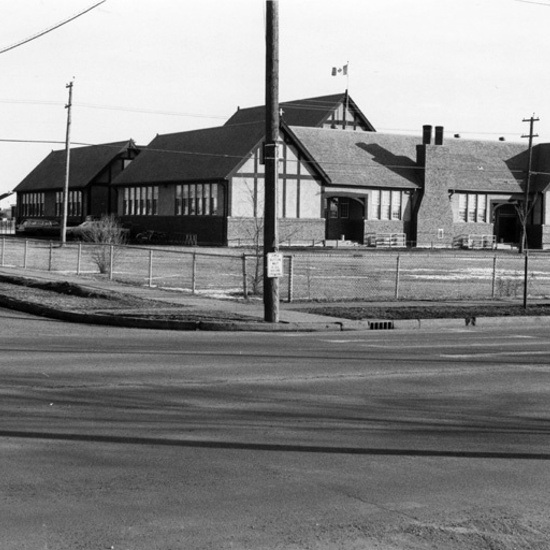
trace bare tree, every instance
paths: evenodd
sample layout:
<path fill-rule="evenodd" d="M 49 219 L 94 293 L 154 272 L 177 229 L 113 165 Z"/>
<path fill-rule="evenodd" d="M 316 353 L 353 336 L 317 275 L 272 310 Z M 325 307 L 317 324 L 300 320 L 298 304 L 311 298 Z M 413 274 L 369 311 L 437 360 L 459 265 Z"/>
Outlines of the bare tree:
<path fill-rule="evenodd" d="M 123 228 L 114 215 L 104 215 L 99 220 L 89 222 L 82 230 L 81 235 L 82 239 L 95 245 L 92 250 L 92 257 L 102 274 L 109 273 L 113 260 L 121 255 L 123 250 L 120 246 L 126 244 L 128 231 Z"/>

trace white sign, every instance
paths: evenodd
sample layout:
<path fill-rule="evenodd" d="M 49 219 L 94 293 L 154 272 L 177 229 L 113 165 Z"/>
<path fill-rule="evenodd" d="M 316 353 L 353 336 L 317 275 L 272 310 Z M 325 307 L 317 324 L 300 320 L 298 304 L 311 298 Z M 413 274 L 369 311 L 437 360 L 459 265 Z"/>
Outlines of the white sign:
<path fill-rule="evenodd" d="M 283 276 L 283 254 L 279 253 L 267 253 L 267 274 L 268 278 L 278 278 Z"/>

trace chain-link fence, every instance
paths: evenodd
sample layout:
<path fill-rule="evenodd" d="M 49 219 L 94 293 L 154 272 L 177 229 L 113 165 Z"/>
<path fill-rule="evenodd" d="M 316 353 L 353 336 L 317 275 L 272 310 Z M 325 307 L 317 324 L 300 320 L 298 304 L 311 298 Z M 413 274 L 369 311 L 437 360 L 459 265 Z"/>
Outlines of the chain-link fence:
<path fill-rule="evenodd" d="M 399 252 L 341 251 L 330 253 L 322 251 L 284 253 L 284 275 L 279 280 L 279 296 L 284 301 L 391 300 L 431 300 L 516 299 L 522 297 L 527 283 L 527 297 L 541 299 L 550 297 L 550 260 L 545 252 L 531 253 L 528 257 L 508 252 L 486 253 L 412 250 Z M 0 247 L 0 266 L 53 271 L 84 276 L 102 276 L 130 284 L 180 290 L 193 293 L 239 297 L 263 294 L 263 258 L 234 249 L 203 249 L 187 247 L 158 247 L 114 246 L 89 243 L 69 243 L 62 247 L 56 242 L 2 237 Z"/>

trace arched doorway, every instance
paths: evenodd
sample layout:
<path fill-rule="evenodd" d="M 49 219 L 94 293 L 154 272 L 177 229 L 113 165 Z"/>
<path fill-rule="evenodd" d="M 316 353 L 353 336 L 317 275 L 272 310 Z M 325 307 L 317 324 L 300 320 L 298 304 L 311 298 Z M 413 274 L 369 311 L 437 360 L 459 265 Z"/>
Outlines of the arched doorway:
<path fill-rule="evenodd" d="M 326 197 L 325 220 L 326 218 L 326 238 L 329 240 L 337 240 L 343 237 L 344 239 L 361 243 L 363 242 L 364 234 L 364 224 L 365 204 L 364 199 L 360 198 L 338 196 Z"/>
<path fill-rule="evenodd" d="M 494 230 L 497 243 L 516 244 L 520 241 L 521 226 L 517 211 L 514 204 L 507 203 L 496 206 L 494 212 Z"/>

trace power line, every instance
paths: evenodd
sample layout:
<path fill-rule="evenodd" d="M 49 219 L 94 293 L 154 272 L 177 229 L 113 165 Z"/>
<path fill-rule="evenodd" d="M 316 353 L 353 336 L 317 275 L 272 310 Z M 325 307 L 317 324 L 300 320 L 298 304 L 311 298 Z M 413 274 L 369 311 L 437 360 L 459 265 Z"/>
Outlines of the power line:
<path fill-rule="evenodd" d="M 75 102 L 73 106 L 84 108 L 106 110 L 144 114 L 162 115 L 184 117 L 216 119 L 226 120 L 230 117 L 226 116 L 200 113 L 187 113 L 175 111 L 167 111 L 119 106 L 84 103 Z M 41 100 L 8 99 L 0 99 L 0 103 L 13 104 L 41 105 L 62 106 L 65 104 L 57 101 Z"/>
<path fill-rule="evenodd" d="M 214 115 L 195 113 L 186 113 L 174 111 L 165 111 L 148 109 L 128 108 L 130 107 L 114 106 L 93 104 L 81 103 L 76 103 L 76 107 L 81 107 L 95 109 L 111 110 L 115 111 L 148 114 L 163 115 L 187 117 L 221 119 L 225 120 L 229 117 L 218 115 Z"/>
<path fill-rule="evenodd" d="M 74 20 L 97 7 L 108 0 L 102 0 L 92 6 L 70 17 L 50 27 L 12 45 L 4 48 L 0 50 L 0 54 L 4 53 L 34 40 Z"/>
<path fill-rule="evenodd" d="M 550 7 L 550 4 L 547 3 L 537 2 L 530 0 L 517 0 L 515 1 L 526 3 L 536 4 L 545 6 Z"/>
<path fill-rule="evenodd" d="M 168 111 L 140 108 L 126 107 L 122 106 L 75 102 L 73 105 L 80 108 L 106 110 L 118 112 L 125 112 L 143 114 L 197 118 L 224 120 L 229 120 L 232 116 L 201 113 L 194 113 L 174 111 Z M 518 132 L 509 130 L 501 131 L 460 130 L 450 128 L 447 131 L 453 134 L 468 135 L 508 136 L 517 135 Z M 63 103 L 51 100 L 15 99 L 8 98 L 4 99 L 0 99 L 0 103 L 13 104 L 46 105 L 57 106 L 62 107 Z M 418 134 L 418 129 L 406 128 L 396 128 L 378 127 L 377 133 L 394 132 Z M 254 120 L 237 123 L 231 123 L 231 126 L 245 126 L 266 122 L 262 117 Z M 258 109 L 261 107 L 253 107 L 252 109 Z"/>
<path fill-rule="evenodd" d="M 375 165 L 371 164 L 321 161 L 317 160 L 311 161 L 302 159 L 290 162 L 300 162 L 309 165 L 318 165 L 332 168 L 329 175 L 348 176 L 356 176 L 361 173 L 357 170 L 365 172 L 383 170 L 417 171 L 424 170 L 424 167 L 413 165 L 383 164 Z M 435 167 L 430 170 L 443 172 L 479 174 L 487 174 L 493 176 L 514 176 L 522 177 L 526 174 L 524 169 L 509 169 L 489 168 L 485 166 L 480 166 L 473 168 L 459 168 Z M 242 159 L 243 155 L 233 155 L 217 153 L 206 153 L 194 151 L 180 151 L 156 148 L 144 147 L 143 151 L 167 154 L 200 157 L 234 159 Z M 4 139 L 0 138 L 0 142 L 40 144 L 64 144 L 64 141 L 46 140 L 30 140 Z M 74 141 L 72 145 L 92 147 L 109 147 L 119 149 L 121 145 L 111 144 L 102 144 Z M 550 175 L 550 172 L 532 171 L 531 175 Z M 341 165 L 344 169 L 338 169 Z"/>

